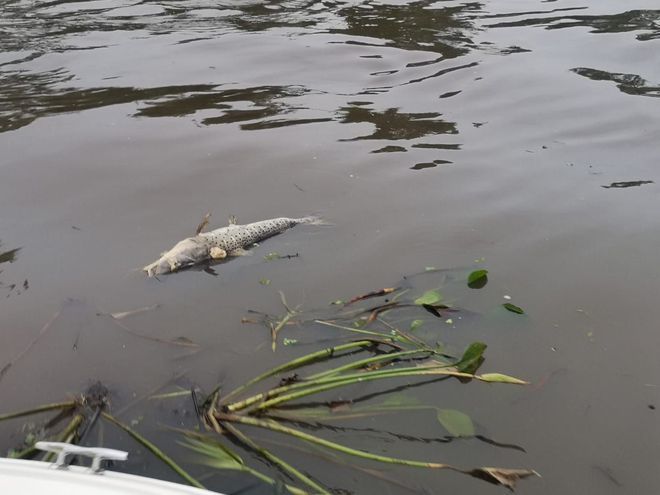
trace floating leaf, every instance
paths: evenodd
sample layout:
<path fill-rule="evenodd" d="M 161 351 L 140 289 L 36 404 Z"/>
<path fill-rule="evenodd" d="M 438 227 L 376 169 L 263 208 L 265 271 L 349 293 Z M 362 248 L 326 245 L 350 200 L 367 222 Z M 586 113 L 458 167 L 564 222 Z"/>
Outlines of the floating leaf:
<path fill-rule="evenodd" d="M 464 472 L 479 479 L 498 485 L 501 485 L 506 487 L 513 491 L 517 481 L 532 476 L 540 476 L 536 471 L 532 470 L 510 469 L 506 469 L 487 467 L 483 467 Z"/>
<path fill-rule="evenodd" d="M 8 262 L 11 263 L 15 261 L 17 253 L 21 250 L 21 248 L 17 248 L 1 253 L 0 254 L 0 263 L 4 263 Z"/>
<path fill-rule="evenodd" d="M 529 384 L 526 381 L 507 375 L 499 373 L 488 373 L 480 375 L 481 380 L 494 383 L 504 383 L 524 385 Z"/>
<path fill-rule="evenodd" d="M 468 287 L 475 289 L 479 289 L 483 287 L 487 284 L 488 280 L 488 270 L 484 269 L 473 271 L 473 272 L 469 274 L 468 279 Z"/>
<path fill-rule="evenodd" d="M 270 285 L 271 281 L 272 280 L 265 278 L 263 278 L 259 280 L 259 282 L 260 284 L 266 286 Z"/>
<path fill-rule="evenodd" d="M 424 321 L 420 319 L 416 319 L 412 321 L 410 325 L 410 330 L 413 331 L 423 325 Z"/>
<path fill-rule="evenodd" d="M 437 412 L 437 419 L 446 430 L 452 435 L 456 437 L 470 437 L 475 435 L 475 429 L 472 420 L 468 415 L 460 411 L 451 409 L 439 409 Z"/>
<path fill-rule="evenodd" d="M 525 314 L 524 310 L 521 308 L 511 303 L 505 303 L 501 305 L 509 311 L 520 315 Z"/>
<path fill-rule="evenodd" d="M 466 349 L 459 362 L 455 365 L 458 371 L 466 373 L 474 374 L 482 363 L 484 359 L 483 355 L 487 347 L 486 343 L 478 342 L 474 342 Z"/>
<path fill-rule="evenodd" d="M 427 291 L 421 296 L 414 301 L 415 304 L 423 306 L 426 305 L 434 305 L 442 300 L 442 296 L 436 289 Z"/>
<path fill-rule="evenodd" d="M 430 313 L 439 318 L 443 317 L 441 313 L 436 309 L 439 306 L 435 306 L 428 304 L 423 304 L 422 307 Z"/>

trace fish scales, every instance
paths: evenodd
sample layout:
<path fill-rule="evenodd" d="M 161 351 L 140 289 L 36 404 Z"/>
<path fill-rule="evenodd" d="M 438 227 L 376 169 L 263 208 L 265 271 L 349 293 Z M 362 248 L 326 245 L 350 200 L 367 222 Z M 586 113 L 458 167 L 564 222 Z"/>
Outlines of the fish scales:
<path fill-rule="evenodd" d="M 198 235 L 210 243 L 211 247 L 217 247 L 224 250 L 228 253 L 235 250 L 249 247 L 256 243 L 280 233 L 300 223 L 305 223 L 306 219 L 295 219 L 283 217 L 251 223 L 244 225 L 231 225 L 214 230 L 210 232 L 200 234 Z"/>

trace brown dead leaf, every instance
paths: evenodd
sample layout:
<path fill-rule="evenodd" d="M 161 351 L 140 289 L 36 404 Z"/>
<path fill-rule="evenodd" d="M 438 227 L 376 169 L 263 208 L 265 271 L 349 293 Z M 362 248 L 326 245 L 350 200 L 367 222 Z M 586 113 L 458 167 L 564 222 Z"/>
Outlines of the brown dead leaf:
<path fill-rule="evenodd" d="M 522 479 L 533 476 L 541 477 L 535 470 L 515 469 L 508 469 L 488 467 L 483 467 L 481 468 L 477 468 L 464 472 L 476 478 L 477 478 L 493 484 L 504 486 L 513 491 L 517 482 Z"/>

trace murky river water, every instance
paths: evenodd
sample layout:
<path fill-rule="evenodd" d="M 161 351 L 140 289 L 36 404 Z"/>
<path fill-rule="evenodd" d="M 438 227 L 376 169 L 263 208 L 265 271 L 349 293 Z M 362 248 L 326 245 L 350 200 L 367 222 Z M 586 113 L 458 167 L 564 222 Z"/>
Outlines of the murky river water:
<path fill-rule="evenodd" d="M 490 439 L 523 446 L 527 453 L 468 440 L 451 444 L 376 442 L 366 434 L 339 432 L 336 439 L 393 455 L 449 461 L 460 464 L 535 468 L 544 478 L 523 482 L 520 493 L 652 493 L 660 480 L 660 426 L 659 304 L 660 14 L 658 2 L 554 0 L 521 2 L 341 1 L 22 1 L 2 1 L 0 24 L 0 253 L 20 247 L 13 262 L 0 264 L 1 364 L 11 362 L 55 315 L 43 338 L 0 379 L 3 412 L 73 396 L 98 379 L 111 388 L 115 412 L 170 380 L 210 390 L 219 380 L 231 386 L 314 346 L 285 346 L 272 354 L 266 328 L 240 324 L 247 308 L 280 312 L 278 288 L 293 302 L 318 308 L 335 299 L 391 285 L 428 265 L 447 268 L 472 266 L 476 258 L 491 271 L 488 287 L 465 295 L 460 304 L 484 315 L 477 326 L 439 328 L 439 338 L 459 347 L 477 339 L 489 343 L 487 368 L 529 378 L 533 387 L 427 386 L 414 392 L 425 401 L 465 411 Z M 263 243 L 254 254 L 216 267 L 217 276 L 193 270 L 155 281 L 134 270 L 191 232 L 207 210 L 217 227 L 232 213 L 244 222 L 285 215 L 321 214 L 332 227 L 300 227 Z M 187 454 L 161 426 L 189 420 L 191 405 L 181 402 L 133 405 L 121 417 L 138 422 L 143 415 L 156 415 L 161 424 L 144 421 L 140 429 L 183 459 Z M 470 493 L 493 493 L 499 489 L 459 475 L 396 468 L 386 471 L 404 485 L 427 494 L 466 489 Z M 331 486 L 361 493 L 405 493 L 409 490 L 332 466 L 318 478 Z M 155 305 L 160 308 L 121 321 L 142 334 L 165 340 L 185 336 L 203 349 L 190 357 L 178 348 L 132 337 L 98 314 Z M 435 419 L 413 414 L 388 421 L 390 430 L 418 437 L 442 437 Z M 148 454 L 137 448 L 125 470 L 176 479 Z M 506 294 L 527 311 L 525 319 L 487 317 Z M 252 482 L 234 474 L 209 478 L 208 487 L 229 492 Z M 18 422 L 0 427 L 2 452 L 20 443 Z M 130 441 L 105 428 L 105 445 L 136 449 Z M 268 252 L 300 255 L 290 260 L 265 261 Z M 260 485 L 250 493 L 269 493 Z M 315 464 L 294 451 L 299 461 Z"/>

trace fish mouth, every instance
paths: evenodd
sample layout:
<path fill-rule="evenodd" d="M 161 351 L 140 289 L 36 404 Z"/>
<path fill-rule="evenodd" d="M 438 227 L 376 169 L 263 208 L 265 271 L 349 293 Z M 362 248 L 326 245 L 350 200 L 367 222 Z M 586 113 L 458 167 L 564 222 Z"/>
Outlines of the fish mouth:
<path fill-rule="evenodd" d="M 173 260 L 170 260 L 165 257 L 162 257 L 156 261 L 145 266 L 142 270 L 146 273 L 148 277 L 153 277 L 157 275 L 169 273 L 176 271 L 178 267 Z"/>

